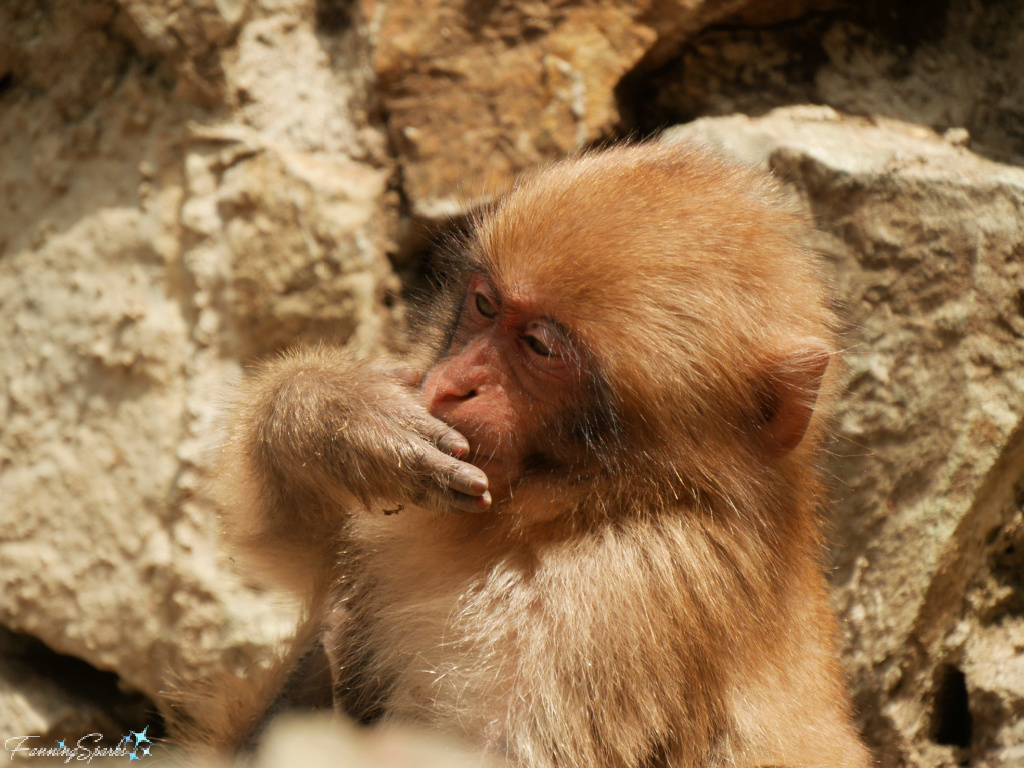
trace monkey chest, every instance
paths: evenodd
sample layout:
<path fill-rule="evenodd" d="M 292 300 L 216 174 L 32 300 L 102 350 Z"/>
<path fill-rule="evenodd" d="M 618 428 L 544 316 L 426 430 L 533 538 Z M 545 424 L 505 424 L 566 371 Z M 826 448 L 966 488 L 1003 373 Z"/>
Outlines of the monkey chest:
<path fill-rule="evenodd" d="M 416 533 L 396 528 L 393 532 L 377 528 L 366 546 L 356 579 L 362 580 L 363 605 L 355 632 L 354 662 L 364 667 L 364 672 L 381 682 L 379 708 L 386 719 L 422 722 L 459 734 L 471 742 L 492 747 L 504 739 L 505 720 L 518 657 L 514 633 L 501 613 L 506 597 L 494 589 L 489 569 L 457 557 L 437 531 Z"/>
<path fill-rule="evenodd" d="M 458 595 L 435 595 L 414 599 L 379 602 L 375 614 L 366 618 L 360 633 L 365 644 L 360 660 L 381 679 L 379 708 L 386 720 L 418 722 L 459 734 L 470 742 L 492 747 L 503 739 L 508 708 L 510 670 L 514 667 L 515 649 L 511 643 L 501 643 L 471 631 L 460 611 Z"/>

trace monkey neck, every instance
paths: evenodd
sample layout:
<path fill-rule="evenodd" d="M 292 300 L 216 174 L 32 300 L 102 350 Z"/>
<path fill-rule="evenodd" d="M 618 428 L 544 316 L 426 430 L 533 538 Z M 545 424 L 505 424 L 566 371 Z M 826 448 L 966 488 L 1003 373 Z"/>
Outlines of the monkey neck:
<path fill-rule="evenodd" d="M 479 514 L 455 514 L 429 511 L 411 505 L 400 509 L 383 504 L 372 505 L 351 516 L 346 537 L 364 551 L 368 547 L 385 554 L 393 549 L 407 550 L 414 559 L 421 553 L 428 561 L 449 563 L 451 572 L 470 579 L 508 557 L 528 563 L 540 550 L 610 530 L 618 530 L 676 519 L 687 520 L 690 524 L 726 531 L 752 529 L 764 540 L 767 557 L 813 561 L 820 545 L 820 528 L 816 517 L 821 485 L 816 476 L 798 467 L 790 472 L 783 463 L 751 481 L 750 473 L 729 487 L 727 479 L 701 486 L 679 482 L 667 492 L 662 479 L 653 477 L 627 482 L 610 474 L 581 475 L 557 484 L 553 476 L 536 476 L 520 481 L 506 497 L 497 499 L 491 511 Z"/>

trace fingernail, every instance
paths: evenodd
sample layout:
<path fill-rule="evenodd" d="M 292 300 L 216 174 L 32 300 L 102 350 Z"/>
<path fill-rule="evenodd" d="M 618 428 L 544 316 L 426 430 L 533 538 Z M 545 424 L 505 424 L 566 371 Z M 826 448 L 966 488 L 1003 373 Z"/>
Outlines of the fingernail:
<path fill-rule="evenodd" d="M 478 497 L 477 505 L 482 509 L 488 509 L 491 505 L 491 494 L 487 491 Z"/>
<path fill-rule="evenodd" d="M 488 485 L 486 477 L 476 476 L 474 476 L 470 483 L 471 492 L 478 495 L 486 492 Z"/>

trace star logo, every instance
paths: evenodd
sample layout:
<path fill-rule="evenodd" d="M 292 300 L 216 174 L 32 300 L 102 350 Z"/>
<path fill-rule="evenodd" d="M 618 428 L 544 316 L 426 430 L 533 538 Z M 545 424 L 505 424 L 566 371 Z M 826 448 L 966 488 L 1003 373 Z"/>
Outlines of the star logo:
<path fill-rule="evenodd" d="M 135 745 L 139 745 L 144 742 L 148 743 L 152 743 L 145 734 L 148 730 L 148 724 L 141 732 L 130 732 L 135 741 Z"/>

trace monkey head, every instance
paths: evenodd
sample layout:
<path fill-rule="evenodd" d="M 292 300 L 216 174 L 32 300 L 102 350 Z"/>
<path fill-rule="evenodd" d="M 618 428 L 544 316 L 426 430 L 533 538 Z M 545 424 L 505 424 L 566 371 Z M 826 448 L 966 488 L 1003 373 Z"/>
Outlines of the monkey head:
<path fill-rule="evenodd" d="M 600 477 L 615 478 L 615 490 L 665 499 L 665 488 L 697 496 L 703 493 L 734 495 L 746 487 L 767 483 L 802 442 L 815 442 L 820 419 L 813 416 L 829 406 L 821 388 L 834 346 L 835 319 L 822 286 L 815 257 L 799 240 L 806 228 L 801 218 L 780 204 L 780 191 L 761 175 L 734 167 L 692 147 L 665 143 L 620 147 L 554 166 L 518 182 L 479 223 L 462 256 L 446 343 L 424 379 L 423 393 L 431 413 L 466 435 L 476 450 L 474 461 L 488 473 L 496 500 L 525 479 L 548 473 L 580 478 L 603 494 L 613 490 L 594 482 Z"/>

